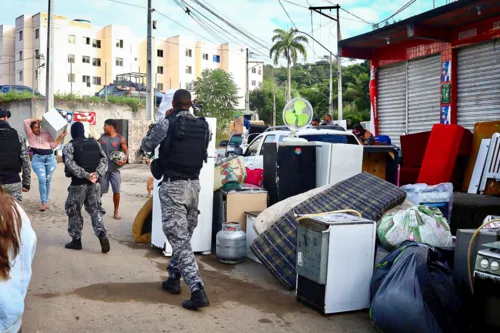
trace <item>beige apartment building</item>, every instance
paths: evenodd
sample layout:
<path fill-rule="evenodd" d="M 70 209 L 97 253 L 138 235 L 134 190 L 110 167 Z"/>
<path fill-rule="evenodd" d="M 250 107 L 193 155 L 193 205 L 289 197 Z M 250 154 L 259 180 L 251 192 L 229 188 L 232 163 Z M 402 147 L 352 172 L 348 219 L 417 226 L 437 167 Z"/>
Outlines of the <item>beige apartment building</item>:
<path fill-rule="evenodd" d="M 118 74 L 134 72 L 145 73 L 147 60 L 146 39 L 138 39 L 129 27 L 110 25 L 105 27 L 94 25 L 85 20 L 71 20 L 64 16 L 55 15 L 54 34 L 54 92 L 61 94 L 72 94 L 90 97 L 103 88 L 105 84 L 111 84 Z M 158 90 L 163 91 L 176 88 L 192 89 L 192 84 L 201 74 L 203 70 L 220 68 L 230 73 L 238 86 L 239 92 L 239 108 L 243 108 L 246 83 L 246 47 L 233 44 L 215 44 L 198 40 L 189 36 L 176 36 L 168 38 L 155 37 L 153 45 L 153 81 Z M 43 95 L 45 94 L 45 66 L 47 47 L 47 13 L 39 13 L 31 16 L 25 15 L 16 18 L 15 26 L 0 25 L 0 85 L 12 84 L 29 86 Z M 256 89 L 262 85 L 263 73 L 262 65 L 249 64 L 248 83 L 250 89 Z M 160 31 L 156 30 L 154 35 L 160 35 Z"/>

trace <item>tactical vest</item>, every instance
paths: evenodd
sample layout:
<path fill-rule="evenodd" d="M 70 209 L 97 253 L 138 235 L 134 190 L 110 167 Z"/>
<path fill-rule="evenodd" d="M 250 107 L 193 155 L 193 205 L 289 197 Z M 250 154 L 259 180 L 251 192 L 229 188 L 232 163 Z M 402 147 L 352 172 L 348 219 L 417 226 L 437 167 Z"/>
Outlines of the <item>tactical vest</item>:
<path fill-rule="evenodd" d="M 96 171 L 101 159 L 101 153 L 98 142 L 93 139 L 77 139 L 72 141 L 72 143 L 74 150 L 74 160 L 77 165 L 82 168 L 88 173 L 92 173 Z M 72 179 L 71 185 L 75 186 L 80 185 L 90 184 L 90 181 L 86 179 L 78 178 L 66 171 L 66 176 L 70 176 Z"/>
<path fill-rule="evenodd" d="M 21 144 L 19 140 L 19 136 L 17 131 L 9 126 L 7 125 L 0 128 L 0 170 L 10 172 L 16 173 L 20 173 L 22 168 L 21 153 Z"/>
<path fill-rule="evenodd" d="M 182 116 L 173 115 L 166 118 L 169 120 L 169 127 L 167 137 L 160 146 L 159 157 L 165 181 L 169 178 L 172 180 L 194 180 L 198 179 L 203 163 L 207 158 L 207 150 L 210 134 L 208 124 L 204 118 L 197 118 L 190 115 Z"/>

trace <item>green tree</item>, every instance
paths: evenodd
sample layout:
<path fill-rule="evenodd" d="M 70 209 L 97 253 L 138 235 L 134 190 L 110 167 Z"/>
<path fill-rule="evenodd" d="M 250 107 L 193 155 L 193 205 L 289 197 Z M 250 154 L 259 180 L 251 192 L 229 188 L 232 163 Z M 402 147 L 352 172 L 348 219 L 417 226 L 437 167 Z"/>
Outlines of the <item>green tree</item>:
<path fill-rule="evenodd" d="M 297 31 L 292 29 L 288 32 L 282 29 L 274 29 L 275 34 L 272 39 L 273 45 L 270 51 L 270 57 L 272 57 L 276 66 L 278 63 L 279 57 L 283 55 L 287 60 L 288 87 L 287 92 L 287 100 L 291 99 L 292 84 L 291 79 L 291 66 L 297 63 L 298 55 L 301 54 L 306 58 L 307 56 L 307 52 L 304 44 L 308 44 L 308 40 L 306 37 L 299 35 Z"/>
<path fill-rule="evenodd" d="M 202 72 L 201 76 L 194 83 L 194 87 L 196 95 L 203 107 L 203 116 L 208 116 L 217 118 L 217 129 L 218 133 L 222 132 L 226 129 L 238 102 L 238 88 L 230 74 L 220 69 L 211 70 L 207 69 Z"/>
<path fill-rule="evenodd" d="M 285 106 L 285 94 L 284 90 L 271 81 L 265 80 L 261 88 L 251 91 L 249 101 L 250 105 L 250 109 L 257 112 L 259 116 L 259 119 L 263 120 L 267 125 L 272 125 L 273 121 L 273 116 L 274 92 L 276 95 L 276 125 L 282 125 L 282 113 Z"/>

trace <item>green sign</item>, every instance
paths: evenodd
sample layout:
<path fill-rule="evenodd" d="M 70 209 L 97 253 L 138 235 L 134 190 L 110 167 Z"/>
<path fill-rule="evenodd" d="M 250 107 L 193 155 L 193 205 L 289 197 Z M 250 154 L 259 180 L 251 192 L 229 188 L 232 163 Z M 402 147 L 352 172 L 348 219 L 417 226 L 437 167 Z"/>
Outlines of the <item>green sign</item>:
<path fill-rule="evenodd" d="M 451 88 L 451 84 L 445 84 L 441 86 L 441 100 L 442 104 L 446 104 L 450 103 L 451 98 L 450 96 Z"/>

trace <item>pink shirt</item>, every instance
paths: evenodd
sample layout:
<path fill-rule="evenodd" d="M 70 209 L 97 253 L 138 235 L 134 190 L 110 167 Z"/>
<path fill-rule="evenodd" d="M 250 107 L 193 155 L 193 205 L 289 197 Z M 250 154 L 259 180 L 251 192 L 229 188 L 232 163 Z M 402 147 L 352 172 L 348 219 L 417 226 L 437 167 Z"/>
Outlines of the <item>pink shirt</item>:
<path fill-rule="evenodd" d="M 30 126 L 32 122 L 32 119 L 28 119 L 24 121 L 24 126 L 25 130 L 29 143 L 30 148 L 39 149 L 44 149 L 51 150 L 58 146 L 58 145 L 47 132 L 41 132 L 40 135 L 35 135 L 32 130 Z"/>

